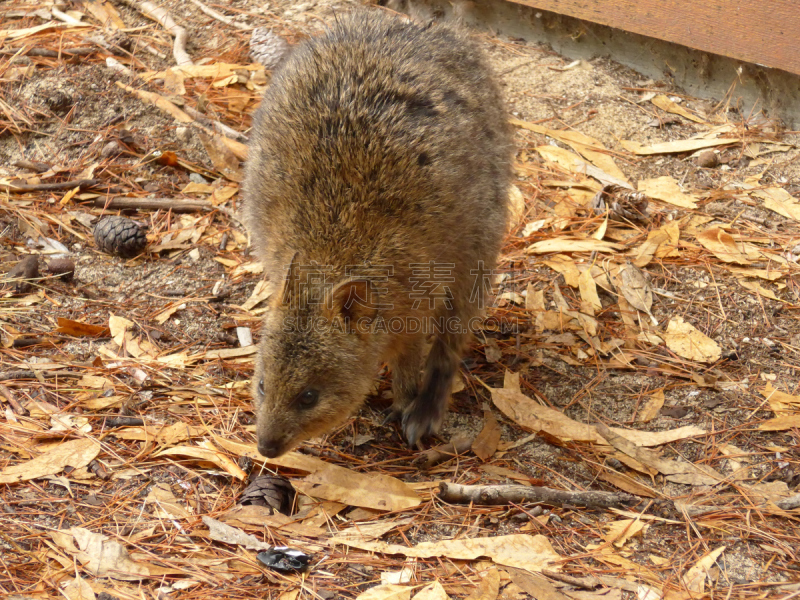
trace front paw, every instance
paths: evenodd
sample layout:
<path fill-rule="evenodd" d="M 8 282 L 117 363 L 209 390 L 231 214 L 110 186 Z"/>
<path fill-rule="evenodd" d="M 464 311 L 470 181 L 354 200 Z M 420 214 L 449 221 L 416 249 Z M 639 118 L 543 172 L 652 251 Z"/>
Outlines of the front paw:
<path fill-rule="evenodd" d="M 409 448 L 415 448 L 423 438 L 435 435 L 438 431 L 444 418 L 444 411 L 437 408 L 435 403 L 427 402 L 423 402 L 420 396 L 408 406 L 404 412 L 402 422 L 403 434 L 408 444 Z"/>

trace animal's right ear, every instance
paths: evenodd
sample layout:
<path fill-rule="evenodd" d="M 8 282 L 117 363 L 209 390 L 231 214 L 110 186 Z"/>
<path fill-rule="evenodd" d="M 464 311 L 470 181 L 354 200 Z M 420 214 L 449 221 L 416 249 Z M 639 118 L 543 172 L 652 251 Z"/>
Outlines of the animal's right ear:
<path fill-rule="evenodd" d="M 287 269 L 282 282 L 280 282 L 279 305 L 289 307 L 296 306 L 299 296 L 299 285 L 300 279 L 298 258 L 300 253 L 296 251 Z"/>

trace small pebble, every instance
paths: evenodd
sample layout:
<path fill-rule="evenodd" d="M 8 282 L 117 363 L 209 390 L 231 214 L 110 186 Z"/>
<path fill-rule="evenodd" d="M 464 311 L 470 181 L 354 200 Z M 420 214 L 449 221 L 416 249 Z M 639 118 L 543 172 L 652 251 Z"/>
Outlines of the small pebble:
<path fill-rule="evenodd" d="M 75 264 L 71 259 L 65 258 L 57 258 L 49 261 L 46 265 L 49 272 L 66 281 L 70 281 L 73 279 L 75 270 Z"/>
<path fill-rule="evenodd" d="M 190 181 L 194 183 L 201 184 L 208 184 L 208 181 L 203 177 L 197 173 L 191 173 L 189 176 Z"/>
<path fill-rule="evenodd" d="M 697 157 L 697 162 L 698 166 L 705 168 L 713 168 L 719 165 L 719 158 L 717 154 L 712 150 L 708 150 L 700 153 Z"/>

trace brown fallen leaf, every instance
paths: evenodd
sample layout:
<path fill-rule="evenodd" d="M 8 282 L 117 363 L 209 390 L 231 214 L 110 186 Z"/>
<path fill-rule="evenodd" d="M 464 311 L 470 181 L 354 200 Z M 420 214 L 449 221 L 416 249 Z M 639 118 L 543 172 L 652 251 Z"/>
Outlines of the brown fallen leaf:
<path fill-rule="evenodd" d="M 37 457 L 23 463 L 7 467 L 0 472 L 0 484 L 16 483 L 59 473 L 67 466 L 77 469 L 88 465 L 100 453 L 100 444 L 92 439 L 86 438 L 63 442 Z"/>
<path fill-rule="evenodd" d="M 519 374 L 506 371 L 503 388 L 489 388 L 495 405 L 507 416 L 526 429 L 536 432 L 542 431 L 565 441 L 576 441 L 593 442 L 605 445 L 608 443 L 595 427 L 575 421 L 557 410 L 541 405 L 521 392 L 519 384 Z M 614 433 L 632 444 L 645 447 L 656 446 L 687 438 L 706 434 L 705 430 L 695 426 L 686 426 L 671 430 L 657 432 L 639 431 L 620 428 L 610 428 Z"/>
<path fill-rule="evenodd" d="M 632 263 L 639 268 L 645 267 L 653 258 L 662 245 L 667 243 L 676 244 L 679 238 L 679 229 L 677 223 L 671 222 L 670 224 L 655 230 L 649 232 L 647 239 L 638 247 L 632 251 Z"/>
<path fill-rule="evenodd" d="M 724 262 L 746 265 L 750 264 L 742 245 L 738 244 L 730 234 L 719 228 L 714 227 L 697 234 L 697 241 L 710 251 L 718 258 Z"/>
<path fill-rule="evenodd" d="M 726 548 L 725 546 L 721 546 L 706 554 L 691 567 L 683 577 L 683 582 L 687 590 L 696 594 L 704 594 L 707 580 L 711 579 L 711 570 L 719 557 Z"/>
<path fill-rule="evenodd" d="M 481 460 L 485 461 L 492 457 L 496 451 L 499 443 L 502 432 L 494 416 L 490 410 L 484 409 L 484 425 L 481 431 L 476 437 L 472 444 L 472 450 Z"/>
<path fill-rule="evenodd" d="M 631 263 L 627 263 L 619 267 L 616 272 L 610 273 L 611 278 L 618 292 L 620 292 L 631 306 L 637 310 L 643 312 L 649 316 L 654 325 L 658 323 L 651 313 L 651 309 L 653 301 L 653 295 L 652 286 L 642 271 Z"/>
<path fill-rule="evenodd" d="M 734 138 L 717 138 L 713 139 L 692 139 L 658 143 L 649 146 L 645 146 L 635 141 L 621 140 L 620 143 L 626 150 L 638 155 L 645 155 L 660 154 L 692 152 L 701 149 L 724 145 L 739 143 L 741 140 Z"/>
<path fill-rule="evenodd" d="M 254 444 L 245 444 L 214 436 L 215 444 L 239 456 L 248 456 L 259 464 L 268 464 L 297 470 L 308 474 L 304 479 L 291 482 L 297 490 L 309 496 L 343 503 L 349 505 L 385 511 L 396 511 L 415 507 L 421 503 L 420 497 L 405 483 L 393 477 L 377 474 L 369 475 L 327 463 L 319 459 L 296 452 L 290 452 L 280 457 L 268 459 L 259 454 Z"/>
<path fill-rule="evenodd" d="M 618 167 L 611 157 L 609 151 L 596 139 L 577 131 L 567 130 L 553 130 L 537 124 L 527 122 L 512 118 L 508 120 L 512 125 L 543 134 L 567 144 L 589 161 L 604 172 L 622 181 L 628 183 L 625 175 Z"/>
<path fill-rule="evenodd" d="M 97 337 L 109 335 L 110 331 L 108 327 L 89 324 L 71 320 L 66 318 L 58 317 L 57 321 L 58 327 L 55 331 L 60 334 L 69 335 L 77 337 Z"/>
<path fill-rule="evenodd" d="M 689 120 L 699 123 L 705 123 L 706 121 L 700 117 L 692 113 L 675 102 L 671 100 L 664 94 L 660 94 L 651 99 L 652 103 L 666 112 L 679 115 Z"/>
<path fill-rule="evenodd" d="M 413 600 L 449 600 L 449 597 L 441 583 L 436 581 L 426 586 L 413 597 Z"/>
<path fill-rule="evenodd" d="M 720 359 L 721 349 L 717 343 L 690 324 L 684 321 L 682 317 L 676 316 L 669 321 L 666 331 L 663 335 L 667 347 L 681 357 L 701 362 L 712 363 Z"/>
<path fill-rule="evenodd" d="M 664 176 L 653 179 L 643 180 L 638 181 L 638 190 L 651 198 L 663 201 L 679 207 L 691 209 L 698 208 L 694 197 L 683 192 L 680 188 L 678 181 L 671 177 L 667 176 Z"/>
<path fill-rule="evenodd" d="M 785 217 L 792 219 L 796 221 L 800 221 L 800 202 L 787 191 L 782 188 L 772 187 L 754 191 L 751 194 L 764 200 L 764 207 Z"/>
<path fill-rule="evenodd" d="M 591 177 L 595 179 L 604 185 L 615 185 L 627 189 L 632 189 L 630 185 L 625 178 L 619 178 L 599 167 L 584 160 L 579 156 L 563 148 L 547 145 L 538 147 L 535 150 L 546 160 L 561 166 L 573 173 Z"/>
<path fill-rule="evenodd" d="M 68 600 L 95 600 L 96 596 L 89 583 L 79 576 L 67 583 L 67 585 L 62 588 L 62 593 L 66 596 Z"/>
<path fill-rule="evenodd" d="M 77 559 L 89 573 L 96 577 L 110 577 L 114 579 L 129 581 L 136 581 L 151 577 L 161 577 L 165 575 L 180 574 L 184 571 L 161 567 L 157 565 L 132 560 L 124 546 L 104 535 L 92 532 L 85 528 L 75 527 L 67 530 L 51 531 L 50 535 L 55 543 Z"/>
<path fill-rule="evenodd" d="M 669 481 L 691 485 L 714 485 L 726 480 L 724 476 L 713 469 L 707 466 L 663 458 L 659 453 L 646 448 L 638 447 L 603 424 L 597 424 L 597 430 L 614 447 L 644 465 L 657 469 L 660 473 L 664 474 Z"/>
<path fill-rule="evenodd" d="M 598 240 L 593 238 L 585 239 L 553 238 L 549 238 L 532 244 L 525 249 L 525 253 L 574 252 L 611 252 L 624 249 L 624 246 L 603 240 Z"/>
<path fill-rule="evenodd" d="M 294 518 L 274 511 L 271 507 L 255 505 L 247 505 L 243 506 L 235 506 L 219 517 L 220 521 L 231 526 L 263 532 L 265 526 L 273 531 L 314 538 L 327 538 L 329 535 L 328 531 L 305 522 L 299 522 Z"/>
<path fill-rule="evenodd" d="M 643 521 L 639 519 L 626 519 L 624 520 L 607 522 L 602 526 L 605 531 L 602 537 L 607 542 L 613 544 L 616 548 L 621 548 L 632 538 L 639 534 L 647 528 L 647 524 Z"/>
<path fill-rule="evenodd" d="M 800 415 L 792 415 L 788 416 L 781 416 L 762 422 L 759 426 L 759 430 L 764 431 L 783 431 L 796 428 L 800 428 Z"/>
<path fill-rule="evenodd" d="M 765 387 L 759 390 L 769 403 L 770 407 L 777 416 L 783 416 L 796 415 L 800 414 L 800 396 L 796 395 L 791 395 L 775 388 L 771 383 L 767 383 Z"/>
<path fill-rule="evenodd" d="M 637 417 L 637 422 L 646 423 L 657 417 L 665 401 L 664 390 L 662 389 L 655 390 L 642 407 Z"/>
<path fill-rule="evenodd" d="M 394 584 L 382 584 L 369 589 L 357 596 L 355 600 L 410 600 L 412 588 L 409 586 Z"/>
<path fill-rule="evenodd" d="M 777 301 L 782 301 L 772 291 L 762 286 L 761 284 L 754 280 L 742 279 L 737 279 L 740 285 L 746 289 L 759 295 Z"/>
<path fill-rule="evenodd" d="M 544 535 L 533 536 L 520 534 L 512 534 L 493 537 L 483 537 L 445 540 L 434 542 L 423 542 L 411 547 L 377 541 L 367 542 L 356 542 L 335 536 L 329 541 L 369 551 L 387 554 L 398 554 L 410 557 L 422 558 L 445 557 L 458 560 L 473 560 L 480 557 L 489 557 L 497 564 L 519 568 L 531 572 L 538 572 L 546 568 L 558 570 L 560 557 Z"/>
<path fill-rule="evenodd" d="M 218 450 L 210 442 L 204 441 L 203 447 L 195 446 L 178 446 L 162 450 L 153 456 L 187 456 L 198 459 L 202 461 L 213 463 L 234 477 L 243 481 L 247 479 L 247 474 L 236 464 Z"/>
<path fill-rule="evenodd" d="M 153 486 L 145 499 L 145 504 L 149 504 L 153 510 L 153 514 L 159 518 L 174 519 L 172 518 L 184 519 L 190 517 L 190 512 L 178 500 L 174 495 L 168 484 L 164 483 L 160 483 Z"/>
<path fill-rule="evenodd" d="M 500 588 L 500 574 L 496 568 L 491 568 L 483 577 L 478 585 L 476 590 L 464 599 L 466 600 L 497 600 Z"/>
<path fill-rule="evenodd" d="M 190 426 L 180 421 L 169 426 L 162 426 L 126 427 L 113 434 L 120 439 L 124 439 L 144 441 L 152 441 L 161 445 L 170 445 L 193 438 L 205 435 L 207 431 L 206 427 L 198 426 Z"/>
<path fill-rule="evenodd" d="M 218 135 L 210 135 L 201 130 L 195 130 L 213 165 L 223 176 L 232 181 L 239 183 L 243 181 L 244 177 L 240 166 L 239 159 L 234 153 L 226 144 L 223 137 Z"/>

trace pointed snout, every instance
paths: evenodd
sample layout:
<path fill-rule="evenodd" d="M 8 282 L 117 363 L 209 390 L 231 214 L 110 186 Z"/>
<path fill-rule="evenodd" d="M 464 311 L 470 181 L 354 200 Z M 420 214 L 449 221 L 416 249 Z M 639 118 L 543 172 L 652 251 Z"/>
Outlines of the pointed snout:
<path fill-rule="evenodd" d="M 260 454 L 268 458 L 275 458 L 282 454 L 282 446 L 279 441 L 271 439 L 258 439 L 258 450 Z"/>

